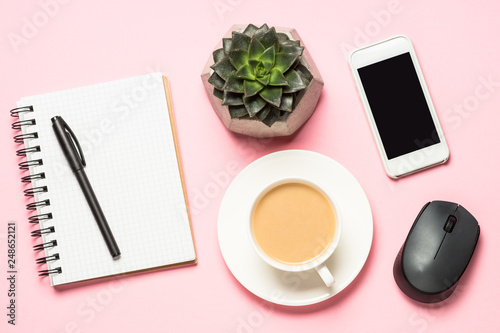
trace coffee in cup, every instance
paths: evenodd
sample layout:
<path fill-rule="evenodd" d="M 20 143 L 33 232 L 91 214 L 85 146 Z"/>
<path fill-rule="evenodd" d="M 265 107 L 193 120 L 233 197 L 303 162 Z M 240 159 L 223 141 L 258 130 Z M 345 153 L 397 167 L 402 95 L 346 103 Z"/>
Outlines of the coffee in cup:
<path fill-rule="evenodd" d="M 334 280 L 324 263 L 336 248 L 340 237 L 341 227 L 340 214 L 331 197 L 316 184 L 304 179 L 291 178 L 280 180 L 271 184 L 261 191 L 253 205 L 250 218 L 250 232 L 252 244 L 261 257 L 268 263 L 277 268 L 287 271 L 303 271 L 309 269 L 316 268 L 327 285 L 333 284 Z"/>

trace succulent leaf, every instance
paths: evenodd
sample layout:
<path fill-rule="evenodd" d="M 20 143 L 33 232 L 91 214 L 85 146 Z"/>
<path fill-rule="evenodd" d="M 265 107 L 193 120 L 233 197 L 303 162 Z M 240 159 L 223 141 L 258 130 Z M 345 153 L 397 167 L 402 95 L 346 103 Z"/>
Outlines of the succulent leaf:
<path fill-rule="evenodd" d="M 239 69 L 248 63 L 248 51 L 241 49 L 234 49 L 229 51 L 228 56 L 228 57 L 233 65 L 236 69 Z"/>
<path fill-rule="evenodd" d="M 225 49 L 221 48 L 214 51 L 213 54 L 214 63 L 216 63 L 220 60 L 225 56 L 224 50 Z"/>
<path fill-rule="evenodd" d="M 243 99 L 241 94 L 230 92 L 226 90 L 224 93 L 222 101 L 222 105 L 242 105 L 244 104 Z"/>
<path fill-rule="evenodd" d="M 214 88 L 213 95 L 218 98 L 222 100 L 223 98 L 224 91 L 223 93 L 223 91 L 216 88 Z"/>
<path fill-rule="evenodd" d="M 282 72 L 275 68 L 271 69 L 269 85 L 276 86 L 288 86 L 289 84 Z"/>
<path fill-rule="evenodd" d="M 266 49 L 272 47 L 274 48 L 276 53 L 279 51 L 279 42 L 278 37 L 276 33 L 276 31 L 274 27 L 272 27 L 272 28 L 265 32 L 260 39 L 260 41 L 264 46 Z"/>
<path fill-rule="evenodd" d="M 244 80 L 244 96 L 247 97 L 253 96 L 263 89 L 265 86 L 259 82 L 257 81 Z"/>
<path fill-rule="evenodd" d="M 214 71 L 208 80 L 208 82 L 212 84 L 215 88 L 222 90 L 225 84 L 225 81 Z"/>
<path fill-rule="evenodd" d="M 263 61 L 264 68 L 265 66 L 266 73 L 269 73 L 272 69 L 274 65 L 274 62 L 269 62 L 265 61 L 264 63 Z"/>
<path fill-rule="evenodd" d="M 231 73 L 225 83 L 224 88 L 225 91 L 237 93 L 243 93 L 244 91 L 244 80 L 237 77 L 236 77 L 234 71 L 232 74 Z"/>
<path fill-rule="evenodd" d="M 280 44 L 282 44 L 288 41 L 290 41 L 290 40 L 287 34 L 283 33 L 277 32 L 277 37 Z"/>
<path fill-rule="evenodd" d="M 235 74 L 235 76 L 242 79 L 255 80 L 256 78 L 250 66 L 251 65 L 245 65 L 239 69 L 238 70 Z"/>
<path fill-rule="evenodd" d="M 250 117 L 254 116 L 267 105 L 266 101 L 258 95 L 253 95 L 255 96 L 245 97 L 243 98 L 244 104 L 247 110 Z"/>
<path fill-rule="evenodd" d="M 268 74 L 262 77 L 256 77 L 256 80 L 265 86 L 267 86 L 269 84 L 270 78 L 270 74 Z"/>
<path fill-rule="evenodd" d="M 251 37 L 250 37 L 245 34 L 237 32 L 233 32 L 232 35 L 232 41 L 231 48 L 232 50 L 237 49 L 248 50 L 249 45 L 251 40 Z"/>
<path fill-rule="evenodd" d="M 298 40 L 288 40 L 280 44 L 283 46 L 290 46 L 288 45 L 296 46 L 300 46 L 300 41 Z"/>
<path fill-rule="evenodd" d="M 294 99 L 292 94 L 283 94 L 281 99 L 281 103 L 279 107 L 280 110 L 284 111 L 291 112 L 293 107 L 293 101 Z"/>
<path fill-rule="evenodd" d="M 279 107 L 281 103 L 282 90 L 284 90 L 280 87 L 267 86 L 259 92 L 259 94 L 265 101 L 274 106 Z"/>
<path fill-rule="evenodd" d="M 253 36 L 253 38 L 258 39 L 260 39 L 264 33 L 268 31 L 269 29 L 268 25 L 267 24 L 263 24 L 261 27 L 256 30 Z"/>
<path fill-rule="evenodd" d="M 267 104 L 263 109 L 256 114 L 256 117 L 261 121 L 263 121 L 267 116 L 271 110 L 271 108 L 272 108 L 270 104 Z"/>
<path fill-rule="evenodd" d="M 259 60 L 263 62 L 268 62 L 270 65 L 269 70 L 274 65 L 275 57 L 276 51 L 275 53 L 275 48 L 272 46 L 265 49 L 265 50 L 260 56 Z"/>
<path fill-rule="evenodd" d="M 223 49 L 226 55 L 228 54 L 228 53 L 231 49 L 232 39 L 230 38 L 223 38 L 222 43 L 223 41 Z"/>
<path fill-rule="evenodd" d="M 298 55 L 290 53 L 281 53 L 281 52 L 276 54 L 275 65 L 275 67 L 283 73 L 285 73 L 299 57 Z"/>
<path fill-rule="evenodd" d="M 271 108 L 271 110 L 267 116 L 262 122 L 269 127 L 270 127 L 278 120 L 280 116 L 280 112 L 274 108 Z"/>
<path fill-rule="evenodd" d="M 295 54 L 299 56 L 302 55 L 304 48 L 304 47 L 297 46 L 291 45 L 284 45 L 280 47 L 280 52 L 287 53 L 291 53 Z"/>
<path fill-rule="evenodd" d="M 227 78 L 235 69 L 228 58 L 227 57 L 218 61 L 218 62 L 211 66 L 211 67 L 222 79 L 227 80 Z"/>
<path fill-rule="evenodd" d="M 230 105 L 228 107 L 231 119 L 238 118 L 248 115 L 248 113 L 244 105 L 240 105 L 236 106 Z"/>
<path fill-rule="evenodd" d="M 258 27 L 252 24 L 249 24 L 245 29 L 243 32 L 245 34 L 250 37 L 252 37 L 256 31 L 257 31 Z"/>
<path fill-rule="evenodd" d="M 285 87 L 284 90 L 285 93 L 291 93 L 299 91 L 305 88 L 306 88 L 306 86 L 297 72 L 292 70 L 285 74 L 285 77 L 289 84 L 289 86 Z"/>
<path fill-rule="evenodd" d="M 295 68 L 294 69 L 300 74 L 304 82 L 304 77 L 308 82 L 312 81 L 313 77 L 314 76 L 310 73 L 309 69 L 300 62 L 299 62 Z"/>
<path fill-rule="evenodd" d="M 260 41 L 254 38 L 252 38 L 248 49 L 249 55 L 249 59 L 254 60 L 258 60 L 262 54 L 265 50 L 265 48 Z"/>
<path fill-rule="evenodd" d="M 308 79 L 308 76 L 302 72 L 296 70 L 295 72 L 299 75 L 301 79 L 305 86 L 309 86 L 310 82 Z"/>

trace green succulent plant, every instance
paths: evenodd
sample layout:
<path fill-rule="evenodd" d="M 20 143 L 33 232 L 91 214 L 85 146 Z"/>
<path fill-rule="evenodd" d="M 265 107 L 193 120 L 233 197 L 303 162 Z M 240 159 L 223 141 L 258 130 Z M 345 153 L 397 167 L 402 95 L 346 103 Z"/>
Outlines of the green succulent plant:
<path fill-rule="evenodd" d="M 274 27 L 270 28 L 265 24 L 260 27 L 250 24 L 242 32 L 232 31 L 232 38 L 223 38 L 223 47 L 213 52 L 214 65 L 211 66 L 213 73 L 208 81 L 214 86 L 213 94 L 222 100 L 222 104 L 228 106 L 231 118 L 249 118 L 258 120 L 270 127 L 280 118 L 293 111 L 300 97 L 300 92 L 307 88 L 313 77 L 302 60 L 303 48 L 298 40 L 290 40 L 286 34 L 277 32 Z"/>

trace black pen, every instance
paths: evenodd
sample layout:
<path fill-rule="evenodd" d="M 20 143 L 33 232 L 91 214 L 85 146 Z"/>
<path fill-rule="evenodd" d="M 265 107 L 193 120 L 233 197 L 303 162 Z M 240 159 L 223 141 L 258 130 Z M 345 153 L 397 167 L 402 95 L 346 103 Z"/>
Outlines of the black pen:
<path fill-rule="evenodd" d="M 61 116 L 56 116 L 51 119 L 53 129 L 65 156 L 81 187 L 104 239 L 113 259 L 118 259 L 120 256 L 120 251 L 109 226 L 95 194 L 84 170 L 86 163 L 81 148 L 75 135 L 71 129 Z"/>

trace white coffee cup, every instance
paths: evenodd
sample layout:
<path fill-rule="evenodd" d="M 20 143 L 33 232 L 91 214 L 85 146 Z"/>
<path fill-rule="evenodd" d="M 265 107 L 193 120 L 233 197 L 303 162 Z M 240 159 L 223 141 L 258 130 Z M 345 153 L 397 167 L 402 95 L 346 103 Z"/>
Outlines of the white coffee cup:
<path fill-rule="evenodd" d="M 259 192 L 254 201 L 248 217 L 247 227 L 251 242 L 253 247 L 258 254 L 265 262 L 274 267 L 281 270 L 291 272 L 300 272 L 312 269 L 316 270 L 324 282 L 326 286 L 330 287 L 334 284 L 335 280 L 331 272 L 325 264 L 325 261 L 333 254 L 339 243 L 341 233 L 342 221 L 340 211 L 337 204 L 332 196 L 327 192 L 322 189 L 320 185 L 304 178 L 294 177 L 280 179 L 265 186 Z M 328 201 L 333 210 L 335 217 L 335 228 L 334 235 L 329 244 L 321 253 L 310 259 L 300 263 L 294 263 L 290 264 L 279 261 L 271 257 L 262 250 L 255 238 L 252 226 L 254 212 L 261 199 L 271 190 L 279 186 L 288 183 L 300 183 L 311 187 L 322 194 Z"/>

